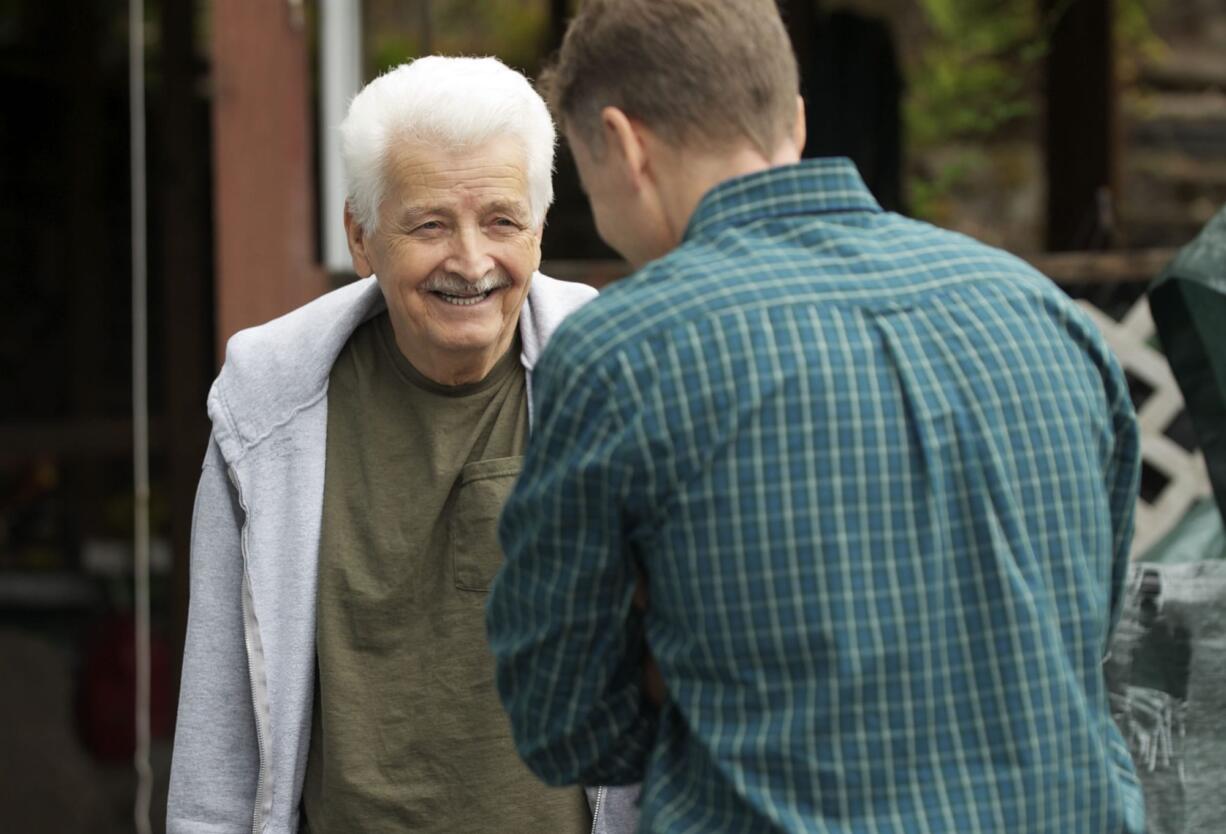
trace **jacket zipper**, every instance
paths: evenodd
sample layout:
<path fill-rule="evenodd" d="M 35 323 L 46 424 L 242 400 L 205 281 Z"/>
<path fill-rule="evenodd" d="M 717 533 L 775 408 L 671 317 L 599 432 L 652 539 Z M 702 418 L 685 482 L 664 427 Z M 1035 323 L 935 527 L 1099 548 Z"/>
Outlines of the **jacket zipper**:
<path fill-rule="evenodd" d="M 597 791 L 596 799 L 594 805 L 592 823 L 591 834 L 597 834 L 597 827 L 599 823 L 601 808 L 607 788 L 604 786 L 600 786 Z"/>
<path fill-rule="evenodd" d="M 257 786 L 252 823 L 252 834 L 259 834 L 263 826 L 266 758 L 262 712 L 256 684 L 255 651 L 253 632 L 254 613 L 252 609 L 254 602 L 247 570 L 247 511 L 237 477 L 232 467 L 228 467 L 227 471 L 244 515 L 240 538 L 240 551 L 243 562 L 243 581 L 242 598 L 244 643 L 246 648 L 250 693 L 252 701 L 259 763 L 257 774 Z"/>

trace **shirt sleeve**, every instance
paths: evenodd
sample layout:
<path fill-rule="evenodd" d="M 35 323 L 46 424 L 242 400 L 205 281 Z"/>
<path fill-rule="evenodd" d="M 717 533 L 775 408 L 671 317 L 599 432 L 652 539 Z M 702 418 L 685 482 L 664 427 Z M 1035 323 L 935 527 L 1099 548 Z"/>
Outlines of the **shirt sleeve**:
<path fill-rule="evenodd" d="M 1111 416 L 1114 442 L 1106 469 L 1107 488 L 1112 524 L 1113 558 L 1113 579 L 1110 614 L 1110 635 L 1119 621 L 1127 576 L 1131 563 L 1130 556 L 1133 539 L 1141 469 L 1141 449 L 1138 422 L 1123 372 L 1113 360 L 1112 369 L 1117 380 Z"/>
<path fill-rule="evenodd" d="M 190 599 L 175 736 L 168 791 L 167 831 L 176 834 L 249 830 L 256 801 L 259 756 L 242 618 L 243 560 L 240 543 L 243 513 L 225 470 L 226 466 L 215 440 L 210 441 L 197 492 L 191 532 Z"/>
<path fill-rule="evenodd" d="M 606 374 L 569 366 L 562 351 L 551 350 L 541 359 L 533 385 L 536 420 L 522 473 L 501 517 L 500 538 L 506 560 L 493 585 L 487 609 L 489 637 L 496 662 L 498 691 L 509 716 L 516 748 L 530 769 L 547 784 L 627 784 L 641 780 L 655 728 L 656 711 L 643 694 L 644 629 L 642 612 L 632 604 L 637 571 L 628 545 L 627 497 L 635 476 L 636 443 L 617 409 L 617 398 Z"/>

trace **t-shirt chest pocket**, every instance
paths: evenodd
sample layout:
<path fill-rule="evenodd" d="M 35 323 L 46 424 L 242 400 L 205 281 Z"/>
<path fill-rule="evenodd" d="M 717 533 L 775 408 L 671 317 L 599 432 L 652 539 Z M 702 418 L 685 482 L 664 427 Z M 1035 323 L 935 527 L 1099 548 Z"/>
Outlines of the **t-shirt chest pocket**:
<path fill-rule="evenodd" d="M 462 590 L 487 592 L 504 558 L 497 537 L 498 519 L 523 464 L 523 456 L 478 461 L 467 464 L 461 469 L 460 482 L 449 526 L 451 558 L 455 586 Z"/>

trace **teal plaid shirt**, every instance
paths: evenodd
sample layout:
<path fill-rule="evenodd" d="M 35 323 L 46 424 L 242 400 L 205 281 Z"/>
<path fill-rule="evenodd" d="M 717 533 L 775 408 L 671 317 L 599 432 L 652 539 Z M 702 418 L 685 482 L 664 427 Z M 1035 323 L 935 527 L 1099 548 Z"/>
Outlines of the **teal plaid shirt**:
<path fill-rule="evenodd" d="M 1127 751 L 1110 718 L 1101 668 L 1126 566 L 1139 468 L 1138 432 L 1124 377 L 1094 327 L 1052 283 L 1015 258 L 960 236 L 880 210 L 847 160 L 819 160 L 724 182 L 703 198 L 679 248 L 618 284 L 562 324 L 534 372 L 536 419 L 524 469 L 500 523 L 506 563 L 490 595 L 488 616 L 499 687 L 521 756 L 548 783 L 618 784 L 643 779 L 642 830 L 649 832 L 984 832 L 1116 834 L 1143 830 L 1143 805 Z M 670 698 L 659 710 L 644 699 L 641 671 L 645 643 L 659 664 Z M 631 603 L 638 570 L 647 578 L 650 602 L 645 615 Z"/>

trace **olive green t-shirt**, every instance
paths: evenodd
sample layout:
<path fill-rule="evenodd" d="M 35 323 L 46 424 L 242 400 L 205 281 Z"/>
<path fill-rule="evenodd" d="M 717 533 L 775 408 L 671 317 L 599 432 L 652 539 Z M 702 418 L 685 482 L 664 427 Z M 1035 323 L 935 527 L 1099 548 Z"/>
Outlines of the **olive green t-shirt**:
<path fill-rule="evenodd" d="M 441 386 L 420 374 L 398 350 L 386 312 L 357 329 L 330 373 L 325 483 L 318 576 L 316 700 L 302 805 L 311 834 L 354 834 L 358 832 L 586 832 L 591 826 L 586 798 L 580 788 L 552 789 L 538 782 L 517 757 L 495 689 L 484 623 L 486 593 L 502 559 L 496 536 L 497 517 L 518 472 L 528 427 L 525 381 L 518 340 L 482 382 L 456 387 Z"/>

